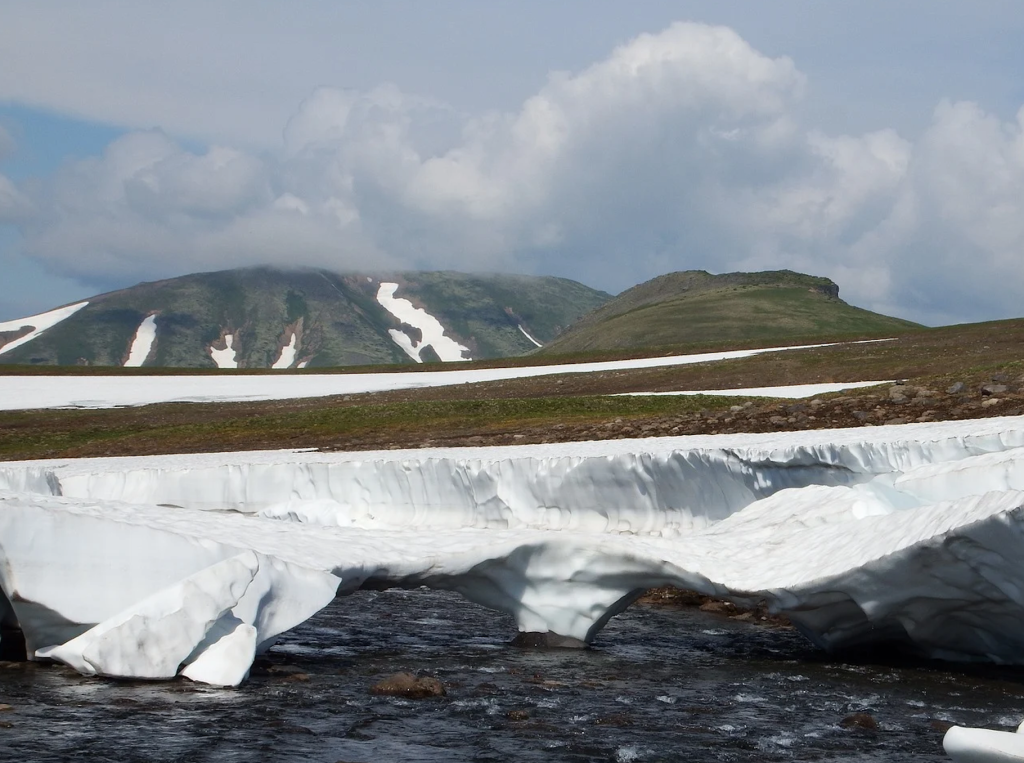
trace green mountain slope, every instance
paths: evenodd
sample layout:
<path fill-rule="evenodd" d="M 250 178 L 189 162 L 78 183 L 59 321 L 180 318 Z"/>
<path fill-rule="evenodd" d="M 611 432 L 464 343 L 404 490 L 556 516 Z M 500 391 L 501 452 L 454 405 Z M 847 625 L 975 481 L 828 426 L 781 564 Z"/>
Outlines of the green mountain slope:
<path fill-rule="evenodd" d="M 552 339 L 570 323 L 607 301 L 611 296 L 566 279 L 520 276 L 431 272 L 338 274 L 320 270 L 285 271 L 269 268 L 249 268 L 185 276 L 141 285 L 91 298 L 87 306 L 25 344 L 0 355 L 0 363 L 124 365 L 138 329 L 147 316 L 155 316 L 156 336 L 145 361 L 145 366 L 217 367 L 214 357 L 234 356 L 240 368 L 268 368 L 291 357 L 290 368 L 414 362 L 389 333 L 402 330 L 415 345 L 423 334 L 385 309 L 376 297 L 382 281 L 399 284 L 395 295 L 439 320 L 446 335 L 470 349 L 465 354 L 474 359 L 514 356 L 536 349 L 524 331 L 543 343 Z M 419 353 L 423 360 L 438 359 L 429 345 Z"/>
<path fill-rule="evenodd" d="M 553 342 L 545 345 L 543 353 L 570 353 L 715 342 L 780 342 L 818 337 L 898 335 L 919 325 L 854 307 L 840 300 L 838 286 L 828 279 L 786 271 L 713 275 L 703 271 L 686 271 L 665 275 L 629 289 L 580 320 Z"/>

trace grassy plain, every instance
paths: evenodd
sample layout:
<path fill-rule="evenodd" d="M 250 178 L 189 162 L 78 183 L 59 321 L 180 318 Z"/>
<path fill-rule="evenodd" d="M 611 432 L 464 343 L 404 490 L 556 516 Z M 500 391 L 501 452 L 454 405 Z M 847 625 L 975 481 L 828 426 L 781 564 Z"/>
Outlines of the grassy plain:
<path fill-rule="evenodd" d="M 178 403 L 132 408 L 46 412 L 16 412 L 0 414 L 0 460 L 32 458 L 125 455 L 299 447 L 306 448 L 387 447 L 398 441 L 425 445 L 484 436 L 515 441 L 519 429 L 547 429 L 671 415 L 729 406 L 733 401 L 724 398 L 709 400 L 686 397 L 623 397 L 593 396 L 387 401 L 387 395 L 364 395 L 336 398 L 250 403 L 191 404 Z"/>

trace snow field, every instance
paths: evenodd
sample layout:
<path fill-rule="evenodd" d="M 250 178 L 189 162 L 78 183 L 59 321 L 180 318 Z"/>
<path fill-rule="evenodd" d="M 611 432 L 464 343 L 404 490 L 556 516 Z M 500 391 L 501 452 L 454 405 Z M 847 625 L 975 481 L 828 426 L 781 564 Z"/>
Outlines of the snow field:
<path fill-rule="evenodd" d="M 589 373 L 683 365 L 749 357 L 765 353 L 814 348 L 828 345 L 806 345 L 615 361 L 537 366 L 415 372 L 289 375 L 285 376 L 155 376 L 145 377 L 95 376 L 84 377 L 68 376 L 0 376 L 0 410 L 85 407 L 92 408 L 145 405 L 166 402 L 221 402 L 290 399 L 464 384 L 570 373 Z M 226 350 L 209 349 L 219 368 L 237 368 L 233 334 L 225 336 Z"/>
<path fill-rule="evenodd" d="M 642 392 L 620 393 L 626 396 L 660 396 L 683 395 L 687 396 L 702 395 L 756 397 L 766 397 L 796 399 L 805 398 L 852 389 L 858 389 L 886 384 L 894 384 L 894 380 L 839 383 L 824 383 L 751 388 L 660 392 Z"/>

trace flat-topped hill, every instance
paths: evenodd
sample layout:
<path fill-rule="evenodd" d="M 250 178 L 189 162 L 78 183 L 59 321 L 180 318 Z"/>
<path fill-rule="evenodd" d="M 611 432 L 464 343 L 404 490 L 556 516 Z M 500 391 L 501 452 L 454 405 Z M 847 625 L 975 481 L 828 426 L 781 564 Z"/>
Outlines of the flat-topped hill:
<path fill-rule="evenodd" d="M 895 335 L 920 327 L 909 321 L 886 316 L 849 305 L 839 298 L 839 287 L 829 279 L 784 270 L 714 275 L 703 271 L 684 271 L 664 275 L 633 287 L 587 315 L 543 349 L 544 353 L 569 353 L 703 343 L 748 341 L 753 342 L 802 340 L 830 337 Z"/>

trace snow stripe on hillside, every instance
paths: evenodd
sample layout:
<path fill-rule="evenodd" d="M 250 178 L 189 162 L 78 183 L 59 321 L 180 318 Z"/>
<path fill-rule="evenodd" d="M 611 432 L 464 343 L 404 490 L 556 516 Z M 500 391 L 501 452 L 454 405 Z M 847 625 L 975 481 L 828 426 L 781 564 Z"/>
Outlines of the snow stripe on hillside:
<path fill-rule="evenodd" d="M 413 342 L 404 332 L 392 329 L 389 333 L 394 341 L 416 362 L 422 362 L 421 353 L 424 347 L 431 346 L 441 360 L 446 362 L 472 360 L 462 355 L 470 349 L 444 335 L 445 329 L 438 320 L 423 309 L 414 307 L 409 300 L 394 297 L 399 284 L 387 282 L 381 282 L 376 298 L 384 308 L 403 323 L 421 330 L 422 338 L 418 344 Z"/>
<path fill-rule="evenodd" d="M 156 337 L 156 315 L 150 315 L 145 318 L 138 328 L 132 342 L 128 358 L 124 363 L 124 367 L 141 367 L 148 356 Z"/>
<path fill-rule="evenodd" d="M 894 380 L 871 381 L 840 383 L 826 383 L 735 389 L 699 390 L 652 392 L 641 392 L 619 393 L 623 396 L 662 396 L 681 395 L 686 396 L 701 395 L 757 397 L 788 398 L 793 399 L 812 397 L 817 395 L 886 384 L 895 384 Z"/>
<path fill-rule="evenodd" d="M 411 338 L 402 331 L 394 329 L 389 329 L 388 332 L 394 342 L 413 360 L 418 363 L 423 362 L 419 354 L 419 350 Z"/>
<path fill-rule="evenodd" d="M 290 338 L 289 344 L 281 348 L 280 354 L 278 358 L 272 365 L 272 369 L 286 369 L 290 368 L 294 362 L 297 351 L 297 337 L 294 331 Z"/>
<path fill-rule="evenodd" d="M 530 341 L 539 348 L 544 346 L 539 342 L 524 329 L 522 325 L 518 325 L 518 328 L 523 335 Z"/>
<path fill-rule="evenodd" d="M 588 373 L 684 365 L 748 357 L 766 353 L 831 346 L 822 344 L 599 362 L 540 366 L 382 373 L 285 375 L 279 376 L 164 376 L 132 377 L 106 376 L 0 376 L 0 410 L 78 407 L 100 408 L 171 402 L 219 402 L 291 399 L 453 385 L 571 373 Z M 231 334 L 225 337 L 229 349 L 210 352 L 221 368 L 238 366 L 221 364 L 234 361 Z"/>
<path fill-rule="evenodd" d="M 58 324 L 88 305 L 88 300 L 83 302 L 63 307 L 44 313 L 0 323 L 0 332 L 15 332 L 26 326 L 31 326 L 33 330 L 27 334 L 12 341 L 0 347 L 0 355 L 16 348 L 36 338 L 46 330 Z"/>
<path fill-rule="evenodd" d="M 237 352 L 233 347 L 234 335 L 228 333 L 224 338 L 226 348 L 222 350 L 218 350 L 212 346 L 209 348 L 211 356 L 218 368 L 223 369 L 238 369 Z M 101 408 L 107 406 L 97 406 Z"/>

